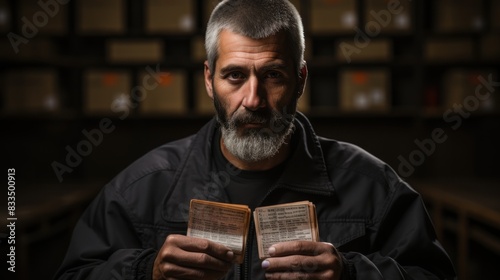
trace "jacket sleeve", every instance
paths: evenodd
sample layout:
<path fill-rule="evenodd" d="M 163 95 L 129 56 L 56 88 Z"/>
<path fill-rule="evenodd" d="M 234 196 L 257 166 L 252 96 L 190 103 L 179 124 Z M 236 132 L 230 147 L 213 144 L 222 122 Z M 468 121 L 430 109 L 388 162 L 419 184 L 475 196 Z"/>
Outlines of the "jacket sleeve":
<path fill-rule="evenodd" d="M 370 238 L 371 248 L 370 252 L 366 254 L 355 252 L 347 252 L 343 253 L 346 264 L 347 279 L 371 280 L 378 279 L 388 279 L 392 280 L 405 279 L 456 279 L 453 265 L 447 254 L 437 240 L 434 229 L 421 198 L 417 193 L 403 182 L 399 181 L 386 202 L 382 217 L 370 230 L 372 234 Z"/>
<path fill-rule="evenodd" d="M 151 271 L 156 254 L 155 250 L 141 248 L 141 243 L 134 227 L 134 219 L 128 211 L 123 197 L 110 186 L 106 186 L 85 211 L 75 227 L 73 235 L 65 258 L 54 279 L 104 279 L 109 280 L 132 279 L 151 279 Z"/>

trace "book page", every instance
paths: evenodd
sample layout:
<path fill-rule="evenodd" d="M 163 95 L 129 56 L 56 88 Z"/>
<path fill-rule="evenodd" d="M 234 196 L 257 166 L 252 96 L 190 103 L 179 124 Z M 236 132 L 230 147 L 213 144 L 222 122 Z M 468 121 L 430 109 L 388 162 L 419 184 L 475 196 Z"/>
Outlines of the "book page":
<path fill-rule="evenodd" d="M 209 202 L 194 200 L 191 202 L 187 235 L 194 237 L 207 239 L 221 244 L 231 249 L 237 255 L 242 255 L 245 249 L 247 233 L 249 225 L 250 210 L 246 207 L 221 203 Z"/>
<path fill-rule="evenodd" d="M 259 254 L 260 258 L 269 257 L 268 250 L 270 246 L 279 242 L 293 241 L 298 240 L 317 241 L 318 233 L 316 227 L 316 221 L 312 220 L 315 215 L 311 217 L 311 211 L 314 211 L 314 206 L 308 202 L 295 203 L 256 208 L 254 212 L 254 218 L 256 226 Z"/>

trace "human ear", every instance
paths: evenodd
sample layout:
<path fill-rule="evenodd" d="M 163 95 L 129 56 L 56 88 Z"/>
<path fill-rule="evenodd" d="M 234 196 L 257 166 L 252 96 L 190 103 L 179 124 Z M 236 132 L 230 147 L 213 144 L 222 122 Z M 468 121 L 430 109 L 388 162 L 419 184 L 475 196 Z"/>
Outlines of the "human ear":
<path fill-rule="evenodd" d="M 208 64 L 208 61 L 205 61 L 204 64 L 204 80 L 207 93 L 210 98 L 213 99 L 213 86 L 212 88 L 213 82 L 213 75 L 210 70 L 210 68 Z"/>

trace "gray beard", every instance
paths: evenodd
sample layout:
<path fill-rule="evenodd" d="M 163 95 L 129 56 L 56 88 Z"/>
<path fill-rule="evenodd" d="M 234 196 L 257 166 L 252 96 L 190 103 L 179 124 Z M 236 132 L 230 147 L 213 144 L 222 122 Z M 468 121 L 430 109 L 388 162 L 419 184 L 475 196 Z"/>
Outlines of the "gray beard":
<path fill-rule="evenodd" d="M 256 162 L 273 157 L 278 153 L 283 144 L 285 144 L 288 137 L 293 132 L 294 128 L 293 120 L 287 126 L 283 125 L 279 127 L 273 127 L 272 123 L 276 123 L 274 116 L 269 127 L 249 129 L 243 133 L 245 134 L 240 136 L 236 126 L 221 126 L 222 139 L 225 146 L 230 153 L 238 158 L 247 162 Z"/>
<path fill-rule="evenodd" d="M 266 159 L 271 158 L 277 154 L 288 138 L 293 132 L 295 128 L 294 122 L 297 99 L 287 106 L 281 108 L 282 112 L 266 110 L 253 111 L 246 111 L 242 113 L 236 113 L 230 119 L 223 105 L 219 99 L 212 81 L 213 92 L 213 99 L 216 112 L 216 118 L 221 128 L 221 133 L 223 142 L 227 150 L 233 155 L 239 159 L 248 162 L 257 162 Z M 268 125 L 261 128 L 251 128 L 241 132 L 238 131 L 238 127 L 246 123 L 260 123 Z"/>

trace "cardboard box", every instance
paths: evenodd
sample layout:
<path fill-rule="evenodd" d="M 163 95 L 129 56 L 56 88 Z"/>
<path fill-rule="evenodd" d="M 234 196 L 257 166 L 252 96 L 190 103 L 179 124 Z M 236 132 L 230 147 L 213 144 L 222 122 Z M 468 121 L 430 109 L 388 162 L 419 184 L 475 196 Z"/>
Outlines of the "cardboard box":
<path fill-rule="evenodd" d="M 497 103 L 499 102 L 494 93 L 490 93 L 487 99 L 483 96 L 487 96 L 488 90 L 482 83 L 479 77 L 483 77 L 483 79 L 487 81 L 490 74 L 494 75 L 492 81 L 498 81 L 498 76 L 494 70 L 482 69 L 478 70 L 460 69 L 451 69 L 443 76 L 443 88 L 444 96 L 443 105 L 445 110 L 452 109 L 456 103 L 457 104 L 464 106 L 466 111 L 475 111 L 470 109 L 485 111 L 490 111 L 499 107 Z M 479 97 L 475 94 L 479 86 L 481 86 L 479 93 L 481 94 Z"/>
<path fill-rule="evenodd" d="M 496 34 L 490 34 L 482 37 L 481 42 L 481 58 L 487 61 L 489 60 L 493 60 L 497 61 L 500 60 L 500 35 Z"/>
<path fill-rule="evenodd" d="M 195 74 L 195 111 L 200 114 L 205 115 L 215 115 L 215 110 L 213 100 L 208 96 L 205 85 L 203 72 L 199 72 Z"/>
<path fill-rule="evenodd" d="M 88 34 L 108 34 L 106 33 L 118 34 L 125 33 L 126 29 L 126 4 L 124 0 L 108 0 L 104 1 L 100 0 L 77 0 L 76 10 L 77 12 L 77 29 L 79 33 Z"/>
<path fill-rule="evenodd" d="M 441 0 L 437 1 L 433 1 L 434 5 L 434 19 L 436 30 L 442 32 L 452 32 L 475 31 L 482 30 L 485 26 L 485 20 L 482 14 L 482 1 L 472 0 Z"/>
<path fill-rule="evenodd" d="M 358 62 L 388 61 L 392 59 L 392 41 L 388 39 L 374 39 L 368 44 L 364 47 L 358 47 L 355 43 L 353 39 L 337 42 L 336 57 L 339 62 L 345 62 L 350 63 L 351 61 Z"/>
<path fill-rule="evenodd" d="M 84 112 L 88 115 L 126 115 L 122 112 L 128 112 L 132 111 L 132 106 L 130 98 L 131 90 L 131 78 L 128 71 L 120 70 L 87 70 L 84 74 Z"/>
<path fill-rule="evenodd" d="M 316 34 L 342 32 L 352 32 L 354 27 L 358 24 L 358 16 L 356 10 L 356 1 L 348 0 L 310 0 L 310 7 L 311 12 L 310 19 L 310 25 L 311 33 Z"/>
<path fill-rule="evenodd" d="M 459 38 L 455 39 L 429 39 L 426 43 L 424 51 L 424 56 L 426 60 L 431 61 L 463 61 L 472 60 L 474 57 L 474 45 L 473 41 L 469 38 L 462 39 Z"/>
<path fill-rule="evenodd" d="M 19 2 L 19 13 L 17 17 L 20 30 L 17 30 L 20 32 L 26 28 L 31 32 L 43 34 L 55 34 L 59 35 L 67 33 L 68 19 L 68 4 L 61 5 L 57 0 L 50 3 L 54 5 L 40 5 L 40 3 L 48 4 L 44 1 L 23 0 Z"/>
<path fill-rule="evenodd" d="M 10 23 L 12 16 L 11 11 L 8 0 L 0 0 L 0 33 L 6 33 L 10 31 L 11 27 Z"/>
<path fill-rule="evenodd" d="M 413 2 L 408 1 L 390 0 L 366 0 L 365 19 L 366 25 L 364 26 L 374 28 L 375 25 L 381 29 L 381 33 L 385 33 L 390 32 L 390 33 L 407 32 L 411 30 L 413 25 Z"/>
<path fill-rule="evenodd" d="M 163 42 L 160 40 L 109 40 L 107 43 L 107 60 L 112 63 L 160 63 L 163 59 Z"/>
<path fill-rule="evenodd" d="M 193 0 L 147 0 L 145 3 L 145 13 L 146 17 L 145 28 L 148 33 L 189 33 L 194 31 L 196 27 L 196 20 L 194 15 L 195 7 Z"/>
<path fill-rule="evenodd" d="M 340 73 L 340 81 L 341 85 L 340 94 L 340 106 L 341 110 L 350 111 L 385 111 L 389 110 L 391 106 L 390 89 L 390 76 L 388 70 L 345 70 Z"/>
<path fill-rule="evenodd" d="M 3 76 L 3 94 L 4 112 L 11 113 L 37 113 L 42 112 L 57 111 L 60 106 L 59 97 L 58 74 L 54 69 L 24 69 L 22 70 L 11 70 Z"/>
<path fill-rule="evenodd" d="M 146 94 L 139 100 L 134 100 L 139 103 L 139 112 L 143 115 L 162 115 L 181 114 L 187 112 L 187 101 L 186 74 L 181 71 L 170 71 L 168 72 L 162 72 L 154 78 L 150 76 L 148 84 L 152 85 L 152 89 L 147 89 Z M 145 72 L 140 74 L 139 81 L 143 81 L 149 73 Z"/>

